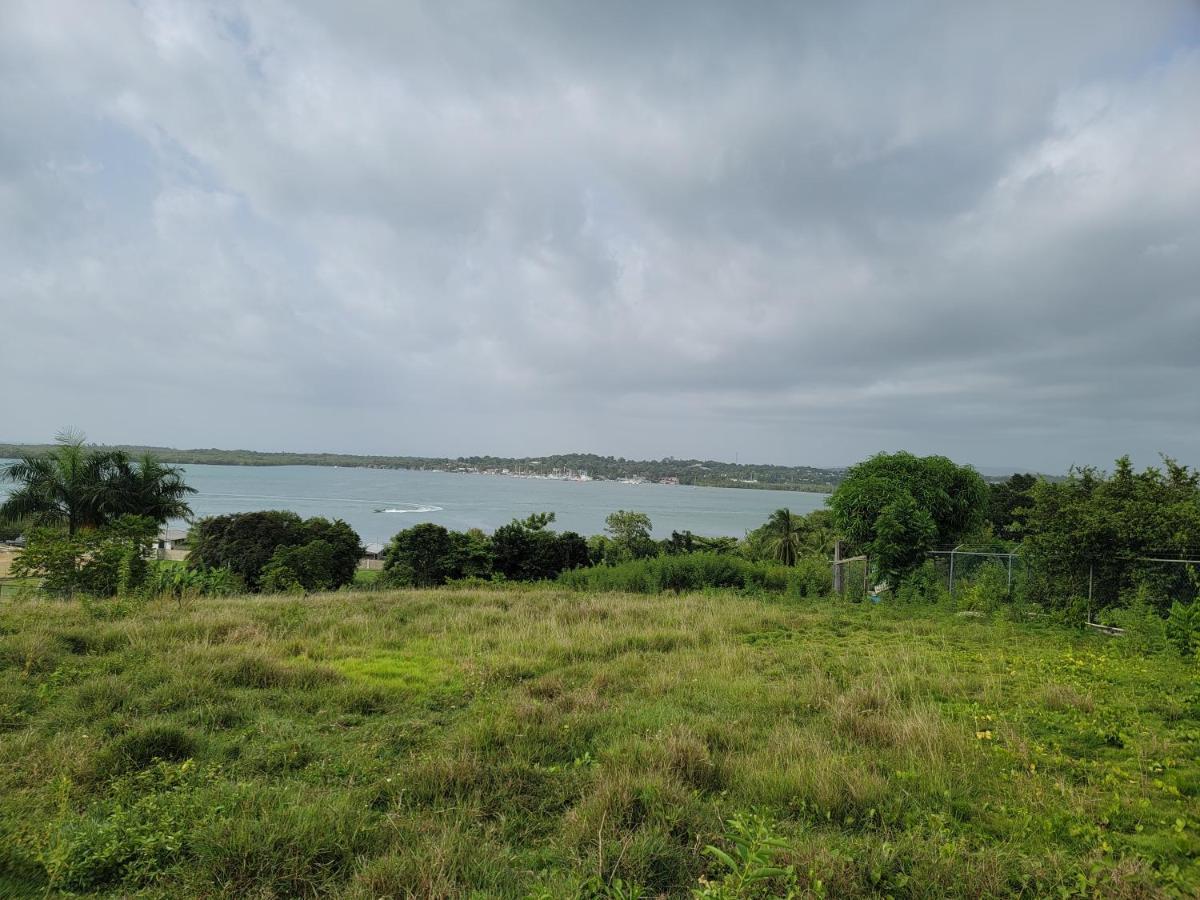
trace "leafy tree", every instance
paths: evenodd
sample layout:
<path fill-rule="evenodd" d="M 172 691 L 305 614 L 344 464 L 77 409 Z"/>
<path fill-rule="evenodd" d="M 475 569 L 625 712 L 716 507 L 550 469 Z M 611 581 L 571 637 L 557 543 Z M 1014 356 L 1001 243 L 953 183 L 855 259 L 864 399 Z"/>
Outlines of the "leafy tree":
<path fill-rule="evenodd" d="M 365 551 L 358 534 L 349 524 L 339 519 L 331 521 L 323 517 L 313 517 L 303 521 L 304 536 L 309 542 L 320 541 L 329 545 L 331 552 L 327 565 L 328 576 L 326 588 L 319 588 L 305 586 L 307 590 L 334 589 L 352 583 L 360 561 Z"/>
<path fill-rule="evenodd" d="M 301 517 L 292 511 L 269 510 L 232 514 L 203 518 L 196 523 L 189 534 L 190 549 L 187 566 L 194 568 L 228 568 L 243 580 L 250 591 L 258 591 L 261 574 L 278 547 L 296 545 L 306 541 Z"/>
<path fill-rule="evenodd" d="M 928 511 L 920 507 L 912 496 L 906 493 L 900 493 L 880 511 L 875 523 L 875 536 L 870 548 L 877 570 L 893 584 L 897 584 L 901 575 L 918 567 L 937 536 L 937 527 Z"/>
<path fill-rule="evenodd" d="M 1026 473 L 1013 475 L 1007 481 L 989 486 L 989 497 L 988 518 L 996 535 L 1007 540 L 1021 540 L 1026 513 L 1032 502 L 1031 490 L 1038 480 L 1036 476 Z"/>
<path fill-rule="evenodd" d="M 607 561 L 614 562 L 643 558 L 656 555 L 657 548 L 651 537 L 652 524 L 650 518 L 642 512 L 619 510 L 605 517 L 605 530 L 611 537 L 612 544 L 608 549 Z"/>
<path fill-rule="evenodd" d="M 493 541 L 481 530 L 477 528 L 462 532 L 450 531 L 432 523 L 424 523 L 396 534 L 385 553 L 385 576 L 391 583 L 406 586 L 428 587 L 443 584 L 450 580 L 465 578 L 489 578 L 493 571 Z"/>
<path fill-rule="evenodd" d="M 278 547 L 261 574 L 260 582 L 263 592 L 288 592 L 299 591 L 310 592 L 330 590 L 335 587 L 335 549 L 330 543 L 319 538 L 302 545 Z"/>
<path fill-rule="evenodd" d="M 495 572 L 511 580 L 536 581 L 555 578 L 565 570 L 587 564 L 590 556 L 587 541 L 575 532 L 557 534 L 547 527 L 554 519 L 554 513 L 539 513 L 522 520 L 516 520 L 494 531 L 491 542 Z"/>
<path fill-rule="evenodd" d="M 302 587 L 309 590 L 334 589 L 352 581 L 362 551 L 359 535 L 342 520 L 330 521 L 320 517 L 304 520 L 294 512 L 273 510 L 231 514 L 202 519 L 194 526 L 190 535 L 192 546 L 188 559 L 189 567 L 200 569 L 227 568 L 243 580 L 250 591 L 263 589 L 262 580 L 264 572 L 272 562 L 281 563 L 275 554 L 282 548 L 300 547 L 320 541 L 331 549 L 327 557 L 321 552 L 326 574 L 318 578 L 292 569 Z M 276 585 L 287 573 L 277 571 L 273 578 Z M 300 557 L 286 557 L 293 563 L 300 565 Z M 313 565 L 313 559 L 305 557 L 304 566 Z"/>
<path fill-rule="evenodd" d="M 919 563 L 925 551 L 935 545 L 953 545 L 983 525 L 988 500 L 987 485 L 973 469 L 939 456 L 920 457 L 904 452 L 877 455 L 849 469 L 846 478 L 829 499 L 834 523 L 856 549 L 866 550 L 882 573 L 895 579 Z"/>
<path fill-rule="evenodd" d="M 455 576 L 456 556 L 454 542 L 449 531 L 442 526 L 434 523 L 421 523 L 398 533 L 393 537 L 384 553 L 384 577 L 391 583 L 408 586 L 429 587 L 444 584 L 447 579 Z"/>
<path fill-rule="evenodd" d="M 572 531 L 560 533 L 558 538 L 559 572 L 587 566 L 590 562 L 590 556 L 588 542 L 582 535 Z"/>
<path fill-rule="evenodd" d="M 1136 472 L 1128 457 L 1121 457 L 1110 476 L 1090 467 L 1073 469 L 1063 482 L 1040 481 L 1031 488 L 1032 503 L 1025 519 L 1023 549 L 1029 569 L 1028 588 L 1030 599 L 1052 608 L 1062 608 L 1070 597 L 1087 596 L 1091 585 L 1093 612 L 1119 604 L 1142 588 L 1160 614 L 1165 613 L 1173 600 L 1194 598 L 1197 586 L 1191 566 L 1146 562 L 1145 558 L 1191 558 L 1192 549 L 1200 545 L 1200 474 L 1165 457 L 1163 466 Z"/>
<path fill-rule="evenodd" d="M 490 538 L 480 528 L 474 528 L 464 532 L 451 532 L 454 557 L 454 578 L 489 578 L 493 569 L 492 545 Z"/>
<path fill-rule="evenodd" d="M 159 463 L 149 455 L 134 464 L 123 451 L 88 449 L 81 434 L 65 432 L 58 436 L 56 448 L 44 454 L 26 454 L 4 468 L 2 476 L 18 485 L 0 508 L 0 520 L 29 522 L 36 525 L 64 525 L 72 536 L 78 529 L 99 527 L 122 515 L 146 516 L 160 524 L 170 518 L 191 515 L 184 498 L 195 491 L 183 482 L 180 470 Z"/>

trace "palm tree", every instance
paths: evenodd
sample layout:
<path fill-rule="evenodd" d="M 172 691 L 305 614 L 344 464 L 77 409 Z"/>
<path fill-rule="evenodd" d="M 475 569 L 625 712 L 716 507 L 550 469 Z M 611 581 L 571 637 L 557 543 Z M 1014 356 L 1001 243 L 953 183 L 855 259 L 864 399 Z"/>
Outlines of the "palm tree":
<path fill-rule="evenodd" d="M 767 537 L 766 546 L 774 559 L 787 566 L 794 566 L 802 548 L 802 525 L 800 517 L 795 515 L 786 507 L 773 512 L 767 523 Z"/>
<path fill-rule="evenodd" d="M 123 514 L 145 515 L 161 523 L 170 518 L 190 515 L 190 509 L 182 498 L 195 490 L 185 484 L 177 468 L 162 465 L 148 455 L 135 465 L 123 451 L 90 449 L 85 446 L 83 434 L 68 431 L 56 436 L 57 447 L 44 455 L 27 454 L 0 470 L 0 475 L 18 485 L 0 507 L 0 520 L 29 522 L 35 524 L 65 524 L 70 535 L 82 528 L 98 527 Z"/>
<path fill-rule="evenodd" d="M 185 483 L 180 468 L 163 464 L 151 454 L 145 454 L 134 463 L 123 451 L 114 451 L 112 462 L 113 470 L 105 499 L 105 512 L 112 517 L 128 514 L 150 517 L 161 524 L 172 518 L 188 518 L 192 512 L 184 497 L 197 491 Z"/>

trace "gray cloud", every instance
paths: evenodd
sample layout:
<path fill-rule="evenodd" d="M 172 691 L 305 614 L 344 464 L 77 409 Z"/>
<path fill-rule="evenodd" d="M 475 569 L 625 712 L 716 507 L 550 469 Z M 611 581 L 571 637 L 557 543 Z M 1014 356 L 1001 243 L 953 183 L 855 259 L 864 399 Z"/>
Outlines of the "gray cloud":
<path fill-rule="evenodd" d="M 1148 463 L 1159 450 L 1200 462 L 1196 382 L 1200 345 L 1200 18 L 1193 3 L 836 5 L 422 3 L 94 2 L 10 2 L 0 13 L 0 358 L 6 438 L 38 439 L 71 422 L 99 440 L 432 454 L 590 449 L 627 455 L 703 455 L 838 464 L 887 447 L 947 453 L 978 464 L 1060 469 L 1073 462 L 1104 463 L 1126 449 Z"/>

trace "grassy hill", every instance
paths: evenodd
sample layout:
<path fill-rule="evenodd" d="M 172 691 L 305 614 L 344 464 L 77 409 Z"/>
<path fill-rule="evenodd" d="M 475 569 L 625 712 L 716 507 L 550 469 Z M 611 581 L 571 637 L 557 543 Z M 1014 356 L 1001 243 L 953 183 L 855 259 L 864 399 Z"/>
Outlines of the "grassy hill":
<path fill-rule="evenodd" d="M 751 857 L 791 868 L 756 884 L 762 895 L 841 896 L 871 892 L 901 896 L 1195 896 L 1199 890 L 1200 698 L 1195 669 L 1168 655 L 1140 657 L 1110 638 L 1048 626 L 955 617 L 950 611 L 703 596 L 580 595 L 533 589 L 380 593 L 204 600 L 184 609 L 158 602 L 108 621 L 75 605 L 33 601 L 0 605 L 0 896 L 44 895 L 49 890 L 170 897 L 597 896 L 760 896 L 747 886 L 721 895 L 736 879 L 713 845 L 741 869 L 737 838 Z"/>

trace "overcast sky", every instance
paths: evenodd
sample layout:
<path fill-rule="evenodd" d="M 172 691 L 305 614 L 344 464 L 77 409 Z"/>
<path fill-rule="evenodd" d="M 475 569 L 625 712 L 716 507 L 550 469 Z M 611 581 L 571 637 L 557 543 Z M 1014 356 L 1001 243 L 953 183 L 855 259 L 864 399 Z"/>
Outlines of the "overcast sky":
<path fill-rule="evenodd" d="M 438 455 L 590 451 L 635 457 L 694 456 L 796 464 L 844 464 L 885 448 L 944 453 L 964 462 L 1058 472 L 1073 463 L 1109 464 L 1122 451 L 1149 465 L 1160 451 L 1200 464 L 1200 5 L 1193 2 L 965 3 L 435 2 L 4 0 L 0 4 L 0 440 L 45 440 L 68 424 L 103 442 Z"/>

